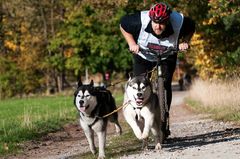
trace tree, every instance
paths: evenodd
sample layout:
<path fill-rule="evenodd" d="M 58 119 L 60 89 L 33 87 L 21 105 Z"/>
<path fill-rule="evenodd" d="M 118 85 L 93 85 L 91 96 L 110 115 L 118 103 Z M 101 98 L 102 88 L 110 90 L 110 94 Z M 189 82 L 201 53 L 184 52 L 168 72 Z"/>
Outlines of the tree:
<path fill-rule="evenodd" d="M 65 31 L 67 32 L 62 36 L 66 36 L 67 41 L 64 42 L 64 45 L 72 48 L 73 54 L 67 58 L 66 62 L 68 69 L 72 69 L 76 73 L 82 73 L 87 66 L 92 73 L 100 72 L 103 73 L 108 70 L 113 70 L 118 71 L 128 69 L 131 59 L 128 53 L 125 49 L 126 45 L 122 38 L 120 34 L 119 27 L 119 23 L 120 17 L 125 13 L 121 7 L 124 3 L 120 1 L 118 3 L 111 1 L 97 1 L 92 1 L 82 1 L 77 4 L 75 4 L 74 8 L 67 13 L 67 17 Z"/>
<path fill-rule="evenodd" d="M 193 18 L 196 22 L 197 29 L 192 41 L 192 46 L 191 53 L 186 55 L 187 61 L 189 61 L 198 69 L 198 73 L 201 77 L 205 79 L 220 78 L 224 78 L 239 75 L 239 65 L 237 61 L 239 58 L 239 43 L 240 45 L 239 36 L 240 29 L 239 24 L 240 20 L 239 15 L 240 14 L 239 9 L 240 2 L 235 0 L 199 0 L 195 1 L 181 0 L 177 0 L 179 1 L 170 2 L 179 10 L 183 11 L 184 15 L 188 15 Z"/>
<path fill-rule="evenodd" d="M 119 30 L 119 23 L 122 16 L 139 10 L 148 10 L 153 2 L 157 2 L 152 0 L 131 0 L 127 1 L 123 0 L 116 1 L 108 0 L 49 0 L 0 0 L 0 7 L 0 96 L 5 97 L 14 95 L 16 92 L 20 95 L 46 91 L 48 94 L 52 88 L 57 91 L 61 91 L 68 80 L 76 81 L 76 77 L 83 74 L 86 66 L 91 73 L 101 72 L 102 74 L 107 71 L 114 72 L 123 72 L 131 69 L 132 65 L 132 58 L 125 41 Z M 185 16 L 191 16 L 196 22 L 197 29 L 192 41 L 191 51 L 183 57 L 198 70 L 198 74 L 203 78 L 216 78 L 229 77 L 240 74 L 239 64 L 240 56 L 239 39 L 240 25 L 239 6 L 240 2 L 233 0 L 229 1 L 225 0 L 195 0 L 168 0 L 167 2 L 176 10 L 183 12 Z M 8 86 L 15 82 L 14 87 Z"/>
<path fill-rule="evenodd" d="M 204 54 L 202 60 L 199 60 L 199 64 L 198 66 L 201 74 L 201 71 L 204 75 L 205 73 L 205 77 L 216 78 L 222 78 L 231 77 L 236 75 L 239 76 L 240 72 L 238 61 L 240 56 L 239 47 L 240 42 L 239 38 L 240 26 L 239 28 L 240 21 L 239 14 L 240 16 L 239 8 L 240 2 L 232 0 L 232 1 L 223 0 L 219 1 L 215 0 L 211 0 L 208 4 L 208 10 L 206 18 L 202 20 L 201 27 L 202 33 L 201 33 L 204 40 Z"/>

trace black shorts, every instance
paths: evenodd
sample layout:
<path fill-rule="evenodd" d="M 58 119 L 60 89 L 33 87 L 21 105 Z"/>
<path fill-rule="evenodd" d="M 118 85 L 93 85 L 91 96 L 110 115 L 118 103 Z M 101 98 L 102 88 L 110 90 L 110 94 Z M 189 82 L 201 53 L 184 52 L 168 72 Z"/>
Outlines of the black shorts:
<path fill-rule="evenodd" d="M 155 62 L 151 62 L 144 59 L 138 55 L 134 54 L 133 57 L 134 60 L 133 65 L 133 74 L 136 75 L 145 74 L 143 73 L 149 72 L 155 67 L 157 63 Z M 173 56 L 169 56 L 169 58 L 163 61 L 162 62 L 163 66 L 162 64 L 163 71 L 162 69 L 164 75 L 167 80 L 172 80 L 172 76 L 175 70 L 176 66 L 177 55 L 171 55 Z"/>

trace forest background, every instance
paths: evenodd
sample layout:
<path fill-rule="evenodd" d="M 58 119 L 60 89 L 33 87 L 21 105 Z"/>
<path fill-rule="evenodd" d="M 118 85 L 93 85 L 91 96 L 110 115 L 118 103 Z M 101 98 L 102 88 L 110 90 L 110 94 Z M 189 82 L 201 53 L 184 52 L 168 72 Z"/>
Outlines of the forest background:
<path fill-rule="evenodd" d="M 92 74 L 99 72 L 103 75 L 109 71 L 112 75 L 129 72 L 131 69 L 132 58 L 125 41 L 119 30 L 119 23 L 122 16 L 137 11 L 144 10 L 148 10 L 155 1 L 151 0 L 119 0 L 117 1 L 107 0 L 0 0 L 0 99 L 11 97 L 16 95 L 20 96 L 39 93 L 49 94 L 53 90 L 59 93 L 69 86 L 72 82 L 76 82 L 80 76 L 84 76 L 86 68 Z M 191 17 L 196 23 L 196 31 L 191 43 L 191 49 L 186 53 L 178 57 L 187 64 L 189 70 L 196 70 L 196 75 L 205 80 L 209 80 L 235 78 L 240 76 L 240 1 L 236 0 L 167 0 L 163 2 L 169 3 L 173 9 L 181 12 L 186 16 Z"/>

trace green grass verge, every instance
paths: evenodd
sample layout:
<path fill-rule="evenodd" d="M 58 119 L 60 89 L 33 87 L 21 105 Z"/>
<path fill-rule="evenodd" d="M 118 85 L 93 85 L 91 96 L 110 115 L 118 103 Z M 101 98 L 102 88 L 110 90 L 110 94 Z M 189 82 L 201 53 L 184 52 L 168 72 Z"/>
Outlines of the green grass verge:
<path fill-rule="evenodd" d="M 77 118 L 77 113 L 76 109 L 73 104 L 73 96 L 55 96 L 53 97 L 40 97 L 17 99 L 9 99 L 0 101 L 0 158 L 10 154 L 14 154 L 22 152 L 20 146 L 22 142 L 30 140 L 35 140 L 47 134 L 47 133 L 56 131 L 61 129 L 63 125 L 70 122 L 74 122 Z M 106 158 L 117 158 L 125 154 L 130 154 L 135 152 L 141 150 L 141 143 L 134 135 L 131 128 L 124 122 L 120 123 L 123 128 L 123 134 L 118 137 L 108 137 L 107 139 Z M 123 95 L 120 93 L 114 94 L 114 95 L 117 106 L 121 106 L 123 99 Z M 87 153 L 81 154 L 81 158 L 86 159 L 94 158 L 90 151 Z M 76 158 L 80 158 L 77 155 Z"/>
<path fill-rule="evenodd" d="M 73 105 L 73 101 L 72 97 L 68 96 L 59 96 L 55 97 L 41 97 L 18 99 L 9 99 L 0 101 L 0 152 L 0 156 L 12 153 L 16 153 L 20 150 L 18 146 L 21 142 L 38 138 L 50 132 L 60 129 L 62 125 L 70 121 L 74 121 L 76 118 L 76 111 Z"/>
<path fill-rule="evenodd" d="M 186 102 L 190 108 L 196 112 L 201 113 L 209 114 L 211 118 L 216 119 L 214 120 L 228 121 L 232 121 L 237 123 L 240 124 L 240 113 L 239 109 L 236 109 L 236 107 L 232 107 L 228 105 L 229 106 L 220 106 L 216 107 L 212 106 L 203 106 L 203 104 L 199 101 L 194 100 L 190 98 L 188 98 L 187 97 Z"/>

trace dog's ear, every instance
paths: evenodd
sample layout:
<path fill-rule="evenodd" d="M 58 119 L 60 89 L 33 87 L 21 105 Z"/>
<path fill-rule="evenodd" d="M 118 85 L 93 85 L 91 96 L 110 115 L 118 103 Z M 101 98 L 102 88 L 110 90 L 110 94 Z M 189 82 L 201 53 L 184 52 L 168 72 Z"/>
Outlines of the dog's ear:
<path fill-rule="evenodd" d="M 144 75 L 145 77 L 145 78 L 149 79 L 149 73 L 147 72 L 146 71 Z"/>
<path fill-rule="evenodd" d="M 129 75 L 129 79 L 132 79 L 134 75 L 133 72 L 131 72 L 127 75 Z"/>
<path fill-rule="evenodd" d="M 91 79 L 90 86 L 93 86 L 94 84 L 93 79 L 92 81 Z"/>
<path fill-rule="evenodd" d="M 78 85 L 78 87 L 82 86 L 83 84 L 81 80 L 81 78 L 79 78 Z"/>

